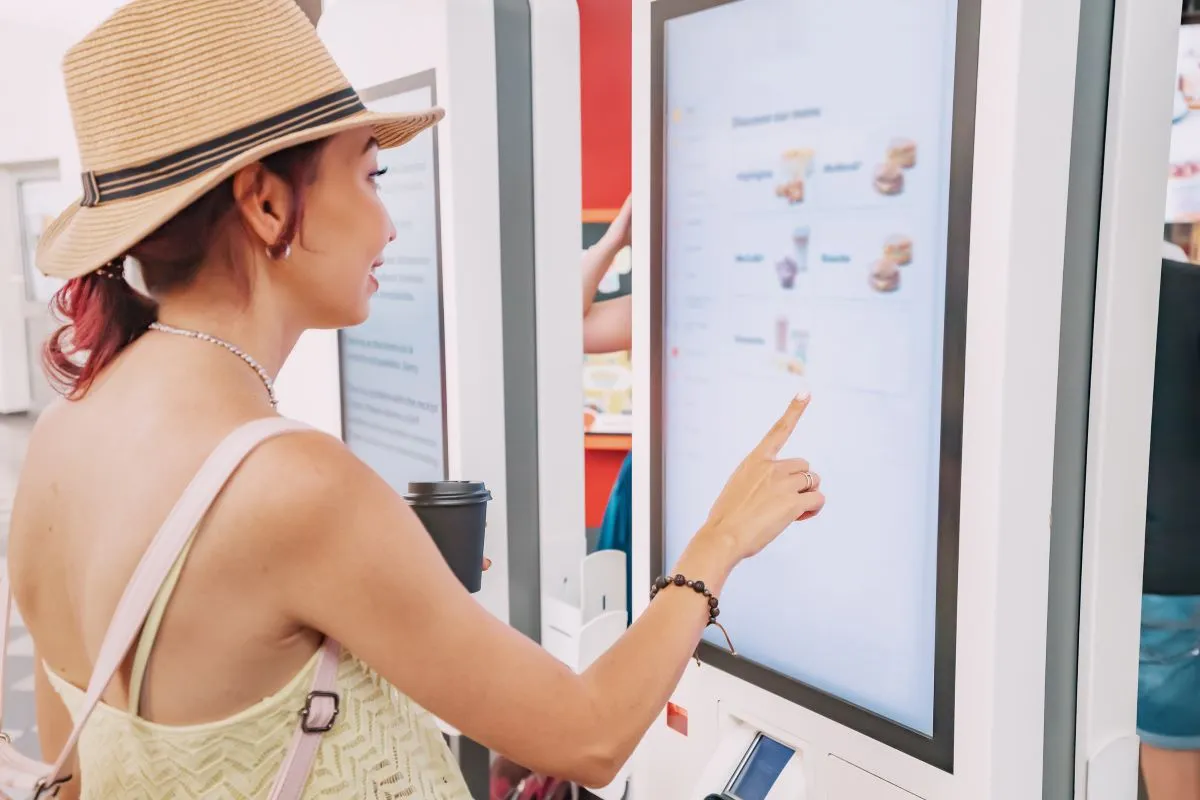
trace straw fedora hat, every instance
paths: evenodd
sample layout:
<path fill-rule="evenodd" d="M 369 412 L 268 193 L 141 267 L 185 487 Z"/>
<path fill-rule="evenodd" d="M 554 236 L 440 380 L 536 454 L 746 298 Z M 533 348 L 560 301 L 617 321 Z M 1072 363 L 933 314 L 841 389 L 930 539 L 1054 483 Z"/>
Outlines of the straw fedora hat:
<path fill-rule="evenodd" d="M 82 198 L 66 209 L 44 232 L 37 249 L 37 267 L 48 276 L 67 279 L 84 275 L 119 257 L 200 196 L 243 167 L 281 149 L 369 125 L 382 148 L 398 147 L 443 118 L 438 108 L 414 113 L 378 113 L 367 110 L 294 0 L 132 0 L 66 53 L 63 71 L 82 163 Z"/>

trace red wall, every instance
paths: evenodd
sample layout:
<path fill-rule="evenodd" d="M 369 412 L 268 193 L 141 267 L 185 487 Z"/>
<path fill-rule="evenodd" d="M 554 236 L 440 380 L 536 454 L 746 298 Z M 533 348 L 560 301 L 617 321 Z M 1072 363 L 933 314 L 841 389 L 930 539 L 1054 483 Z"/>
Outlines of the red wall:
<path fill-rule="evenodd" d="M 618 210 L 631 189 L 631 46 L 632 0 L 578 0 L 581 34 L 582 189 L 584 210 Z"/>

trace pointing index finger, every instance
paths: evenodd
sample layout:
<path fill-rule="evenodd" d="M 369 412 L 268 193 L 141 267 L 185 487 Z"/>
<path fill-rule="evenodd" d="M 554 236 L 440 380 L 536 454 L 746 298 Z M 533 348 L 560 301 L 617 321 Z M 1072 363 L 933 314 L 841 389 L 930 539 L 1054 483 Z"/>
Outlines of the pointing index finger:
<path fill-rule="evenodd" d="M 758 451 L 761 456 L 770 459 L 774 459 L 789 439 L 794 430 L 796 425 L 811 401 L 811 395 L 807 392 L 802 392 L 795 396 L 781 418 L 775 423 L 759 445 Z"/>

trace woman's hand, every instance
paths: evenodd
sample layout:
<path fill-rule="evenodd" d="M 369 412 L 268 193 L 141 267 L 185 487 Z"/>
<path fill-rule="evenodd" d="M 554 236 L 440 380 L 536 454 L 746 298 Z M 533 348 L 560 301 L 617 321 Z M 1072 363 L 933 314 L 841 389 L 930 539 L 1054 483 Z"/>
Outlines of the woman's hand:
<path fill-rule="evenodd" d="M 816 515 L 824 505 L 825 498 L 819 490 L 820 479 L 805 459 L 777 460 L 777 456 L 790 437 L 811 399 L 806 393 L 796 397 L 765 437 L 736 469 L 713 506 L 703 535 L 719 535 L 731 538 L 735 556 L 740 560 L 757 554 L 793 522 L 806 520 Z"/>
<path fill-rule="evenodd" d="M 484 556 L 483 563 L 483 571 L 485 572 L 489 570 L 492 565 L 492 560 Z"/>

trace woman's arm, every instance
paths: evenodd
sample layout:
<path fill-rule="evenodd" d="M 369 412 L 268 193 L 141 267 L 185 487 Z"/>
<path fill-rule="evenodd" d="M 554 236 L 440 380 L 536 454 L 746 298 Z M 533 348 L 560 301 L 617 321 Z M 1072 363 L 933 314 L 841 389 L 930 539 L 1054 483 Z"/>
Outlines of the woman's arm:
<path fill-rule="evenodd" d="M 708 620 L 705 598 L 685 589 L 666 589 L 615 646 L 582 675 L 575 674 L 533 642 L 489 614 L 459 584 L 413 513 L 395 492 L 333 439 L 314 434 L 286 437 L 266 445 L 262 458 L 247 463 L 272 472 L 280 488 L 259 500 L 265 521 L 262 540 L 273 544 L 258 556 L 279 587 L 281 603 L 304 625 L 329 634 L 422 706 L 484 745 L 538 771 L 594 786 L 608 784 L 667 702 Z M 816 511 L 823 501 L 818 492 L 802 494 L 804 462 L 774 462 L 775 445 L 768 459 L 759 452 L 740 467 L 713 511 L 711 524 L 697 535 L 676 567 L 679 572 L 707 583 L 718 596 L 732 565 L 765 544 L 797 518 Z M 804 407 L 796 402 L 771 434 L 783 444 Z"/>

